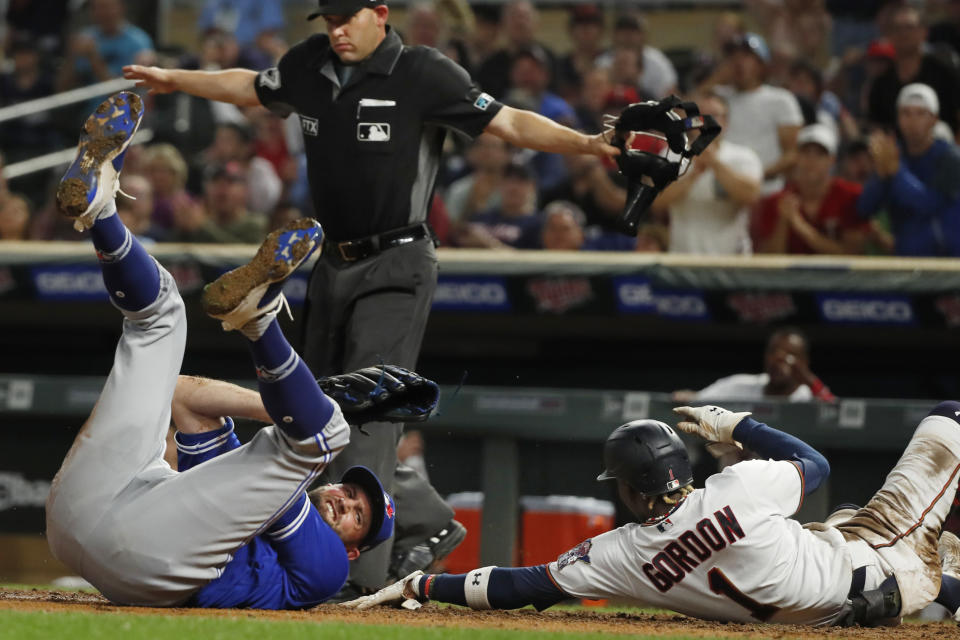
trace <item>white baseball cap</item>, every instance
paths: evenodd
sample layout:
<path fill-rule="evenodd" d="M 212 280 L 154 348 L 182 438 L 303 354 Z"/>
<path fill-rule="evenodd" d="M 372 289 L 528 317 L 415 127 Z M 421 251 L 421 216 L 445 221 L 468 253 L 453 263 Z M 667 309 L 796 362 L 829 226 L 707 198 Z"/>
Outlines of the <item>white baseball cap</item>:
<path fill-rule="evenodd" d="M 828 126 L 821 123 L 815 123 L 802 128 L 799 132 L 797 138 L 797 144 L 798 148 L 806 144 L 811 143 L 817 144 L 826 150 L 831 155 L 836 155 L 838 143 L 836 133 Z"/>
<path fill-rule="evenodd" d="M 898 94 L 896 105 L 898 109 L 905 106 L 918 106 L 926 109 L 935 116 L 939 116 L 939 101 L 936 92 L 928 85 L 921 83 L 912 83 L 903 87 Z"/>

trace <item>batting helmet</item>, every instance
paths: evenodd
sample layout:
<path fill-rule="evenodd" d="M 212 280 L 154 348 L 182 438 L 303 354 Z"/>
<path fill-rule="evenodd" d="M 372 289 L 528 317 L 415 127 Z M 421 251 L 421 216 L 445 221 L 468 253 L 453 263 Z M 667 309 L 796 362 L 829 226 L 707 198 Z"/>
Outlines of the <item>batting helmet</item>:
<path fill-rule="evenodd" d="M 684 444 L 673 430 L 664 422 L 648 419 L 629 422 L 614 430 L 607 439 L 604 446 L 604 460 L 606 469 L 598 476 L 597 480 L 621 479 L 644 495 L 653 496 L 667 494 L 691 483 L 693 479 L 688 454 Z"/>

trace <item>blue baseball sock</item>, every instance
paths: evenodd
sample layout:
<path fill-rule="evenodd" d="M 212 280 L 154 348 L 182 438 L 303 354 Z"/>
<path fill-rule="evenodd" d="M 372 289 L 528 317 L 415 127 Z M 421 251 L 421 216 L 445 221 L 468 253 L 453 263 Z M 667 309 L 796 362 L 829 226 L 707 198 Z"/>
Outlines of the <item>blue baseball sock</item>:
<path fill-rule="evenodd" d="M 935 601 L 948 609 L 952 615 L 957 613 L 960 608 L 960 580 L 949 575 L 942 574 L 941 589 Z"/>
<path fill-rule="evenodd" d="M 96 249 L 105 285 L 115 304 L 126 311 L 136 311 L 147 307 L 157 299 L 160 289 L 160 275 L 156 264 L 139 242 L 123 224 L 116 212 L 115 202 L 107 205 L 114 213 L 107 213 L 98 218 L 90 230 L 93 243 Z"/>
<path fill-rule="evenodd" d="M 254 363 L 257 368 L 258 386 L 265 408 L 277 426 L 294 439 L 301 440 L 313 437 L 325 427 L 334 410 L 333 403 L 320 389 L 310 371 L 286 340 L 275 318 L 257 341 L 247 340 Z"/>

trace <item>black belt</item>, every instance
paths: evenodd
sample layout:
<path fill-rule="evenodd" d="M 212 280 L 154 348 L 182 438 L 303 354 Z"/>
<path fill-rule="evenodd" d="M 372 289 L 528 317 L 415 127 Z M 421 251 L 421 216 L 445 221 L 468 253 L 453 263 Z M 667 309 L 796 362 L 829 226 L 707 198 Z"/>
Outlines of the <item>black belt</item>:
<path fill-rule="evenodd" d="M 340 259 L 344 262 L 354 262 L 377 254 L 388 249 L 433 236 L 430 227 L 425 222 L 349 241 L 339 242 L 323 239 L 323 254 Z"/>

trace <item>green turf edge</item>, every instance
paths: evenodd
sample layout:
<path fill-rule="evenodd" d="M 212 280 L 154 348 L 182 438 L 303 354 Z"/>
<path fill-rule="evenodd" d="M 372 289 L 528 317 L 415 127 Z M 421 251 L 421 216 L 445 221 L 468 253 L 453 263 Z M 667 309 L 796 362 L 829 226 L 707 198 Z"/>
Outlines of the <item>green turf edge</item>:
<path fill-rule="evenodd" d="M 69 638 L 73 640 L 188 640 L 193 638 L 207 640 L 263 640 L 269 638 L 282 638 L 286 640 L 438 640 L 518 640 L 527 637 L 537 640 L 569 640 L 574 637 L 586 640 L 609 640 L 610 633 L 550 632 L 446 627 L 440 628 L 354 624 L 339 622 L 283 621 L 248 618 L 207 618 L 196 616 L 149 616 L 111 613 L 107 615 L 81 612 L 25 612 L 0 610 L 0 640 L 46 640 L 50 638 Z M 709 636 L 665 635 L 630 635 L 631 640 L 652 640 L 667 637 L 673 640 L 710 640 Z"/>

